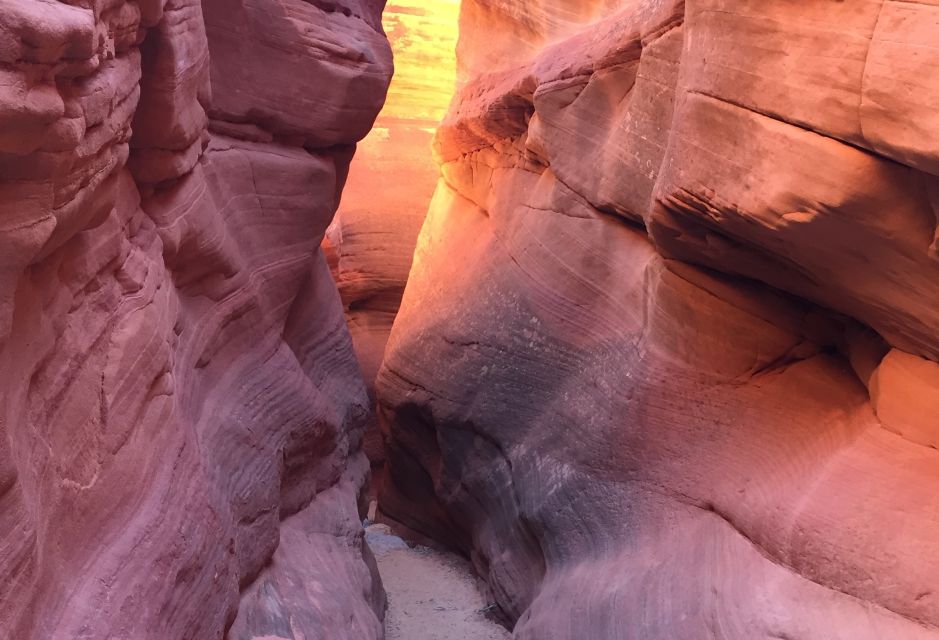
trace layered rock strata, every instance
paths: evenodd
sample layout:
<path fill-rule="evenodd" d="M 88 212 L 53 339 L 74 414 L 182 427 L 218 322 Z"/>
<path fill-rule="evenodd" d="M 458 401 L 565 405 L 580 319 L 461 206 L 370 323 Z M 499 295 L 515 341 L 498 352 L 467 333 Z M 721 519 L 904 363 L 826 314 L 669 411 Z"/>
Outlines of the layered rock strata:
<path fill-rule="evenodd" d="M 695 638 L 910 639 L 939 638 L 939 457 L 935 419 L 939 325 L 933 300 L 939 284 L 935 249 L 939 150 L 935 103 L 939 6 L 935 2 L 642 0 L 608 3 L 586 19 L 570 17 L 571 3 L 464 0 L 461 31 L 466 80 L 435 140 L 444 175 L 430 208 L 377 386 L 389 445 L 390 482 L 381 506 L 409 526 L 466 550 L 489 582 L 519 639 Z M 529 60 L 489 54 L 512 47 Z"/>
<path fill-rule="evenodd" d="M 319 245 L 336 207 L 355 142 L 366 134 L 381 105 L 391 72 L 390 52 L 379 22 L 381 1 L 305 2 L 301 0 L 7 0 L 0 3 L 0 243 L 0 412 L 0 636 L 19 639 L 158 638 L 198 639 L 259 637 L 380 638 L 381 590 L 369 567 L 354 505 L 366 471 L 359 445 L 368 401 L 343 318 L 343 309 Z"/>

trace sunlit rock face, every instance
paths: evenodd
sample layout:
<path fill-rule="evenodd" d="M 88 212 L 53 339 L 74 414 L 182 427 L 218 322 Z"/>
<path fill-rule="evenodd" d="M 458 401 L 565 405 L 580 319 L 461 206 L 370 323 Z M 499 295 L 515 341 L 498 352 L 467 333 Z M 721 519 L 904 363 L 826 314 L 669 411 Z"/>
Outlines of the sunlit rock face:
<path fill-rule="evenodd" d="M 500 69 L 514 67 L 529 61 L 549 44 L 561 40 L 621 6 L 628 4 L 630 0 L 532 0 L 521 2 L 517 0 L 465 0 L 460 15 L 460 31 L 458 53 L 458 63 L 461 80 Z"/>
<path fill-rule="evenodd" d="M 391 470 L 382 508 L 408 525 L 469 551 L 515 627 L 515 637 L 526 640 L 724 638 L 939 639 L 939 439 L 935 417 L 939 389 L 936 236 L 939 119 L 929 107 L 937 93 L 939 6 L 925 2 L 635 1 L 597 11 L 594 22 L 528 41 L 517 62 L 485 72 L 486 42 L 518 41 L 522 18 L 560 14 L 541 3 L 465 1 L 460 25 L 466 80 L 435 140 L 444 175 L 430 208 L 378 383 Z"/>
<path fill-rule="evenodd" d="M 366 133 L 381 105 L 391 72 L 390 52 L 379 22 L 381 3 L 359 0 L 325 3 L 282 0 L 86 0 L 72 2 L 0 1 L 0 245 L 0 577 L 0 637 L 27 640 L 121 638 L 193 639 L 275 637 L 380 638 L 381 592 L 363 551 L 355 499 L 367 469 L 359 447 L 368 400 L 344 323 L 342 306 L 319 245 L 335 209 L 355 141 Z"/>
<path fill-rule="evenodd" d="M 359 144 L 339 210 L 328 231 L 324 246 L 340 291 L 356 351 L 371 395 L 391 327 L 407 280 L 416 240 L 440 174 L 432 152 L 433 134 L 453 95 L 456 70 L 455 54 L 460 0 L 407 0 L 388 3 L 382 20 L 395 56 L 395 75 L 384 107 L 371 133 Z M 376 418 L 372 418 L 365 437 L 365 448 L 379 480 L 384 454 Z"/>

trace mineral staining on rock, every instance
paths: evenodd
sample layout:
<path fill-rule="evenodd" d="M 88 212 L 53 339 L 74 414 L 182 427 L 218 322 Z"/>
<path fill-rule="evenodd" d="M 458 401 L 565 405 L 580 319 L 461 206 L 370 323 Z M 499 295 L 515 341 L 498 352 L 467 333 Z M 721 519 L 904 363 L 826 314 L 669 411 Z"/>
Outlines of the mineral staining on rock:
<path fill-rule="evenodd" d="M 387 435 L 390 482 L 381 498 L 383 509 L 409 526 L 468 551 L 523 640 L 722 638 L 939 639 L 939 455 L 934 424 L 939 327 L 934 301 L 939 283 L 935 254 L 939 128 L 932 110 L 939 12 L 934 2 L 629 1 L 597 3 L 464 0 L 461 17 L 460 87 L 434 143 L 444 176 L 430 207 L 377 386 Z"/>
<path fill-rule="evenodd" d="M 363 543 L 354 503 L 367 469 L 359 445 L 369 402 L 344 323 L 342 306 L 319 245 L 334 212 L 355 141 L 365 135 L 381 105 L 391 72 L 391 53 L 380 26 L 380 3 L 362 0 L 322 3 L 291 0 L 95 0 L 66 3 L 35 0 L 0 1 L 0 225 L 0 364 L 4 388 L 0 398 L 0 637 L 21 639 L 80 638 L 220 638 L 233 623 L 231 638 L 274 635 L 291 626 L 311 637 L 380 638 L 381 597 Z"/>

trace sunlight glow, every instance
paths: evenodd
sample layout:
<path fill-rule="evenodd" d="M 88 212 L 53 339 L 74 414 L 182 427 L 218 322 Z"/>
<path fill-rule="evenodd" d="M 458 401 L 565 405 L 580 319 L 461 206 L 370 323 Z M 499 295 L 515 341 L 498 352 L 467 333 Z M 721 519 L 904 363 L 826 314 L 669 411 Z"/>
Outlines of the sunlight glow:
<path fill-rule="evenodd" d="M 457 41 L 460 4 L 459 0 L 390 0 L 383 15 L 383 24 L 394 52 L 396 70 L 384 109 L 379 117 L 376 127 L 387 127 L 397 123 L 434 128 L 445 113 L 453 93 L 456 74 L 455 54 Z"/>

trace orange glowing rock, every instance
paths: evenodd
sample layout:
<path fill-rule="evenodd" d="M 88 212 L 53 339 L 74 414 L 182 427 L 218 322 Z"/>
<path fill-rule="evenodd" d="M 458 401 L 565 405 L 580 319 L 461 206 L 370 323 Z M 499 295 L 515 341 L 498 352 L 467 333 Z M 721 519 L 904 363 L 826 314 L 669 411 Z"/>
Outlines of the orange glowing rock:
<path fill-rule="evenodd" d="M 459 0 L 403 0 L 388 3 L 382 21 L 394 52 L 396 70 L 385 105 L 371 133 L 359 144 L 339 211 L 327 234 L 326 245 L 344 304 L 357 355 L 369 385 L 374 380 L 408 275 L 417 237 L 440 173 L 432 154 L 431 143 L 437 125 L 447 110 L 456 82 L 455 54 L 458 31 Z M 366 450 L 373 462 L 383 459 L 380 437 L 373 422 L 366 439 Z"/>

